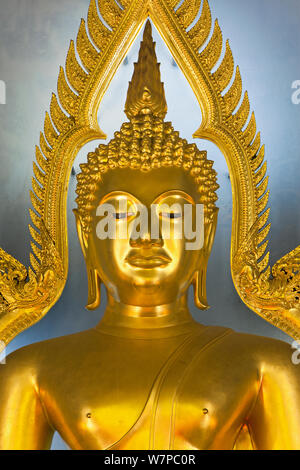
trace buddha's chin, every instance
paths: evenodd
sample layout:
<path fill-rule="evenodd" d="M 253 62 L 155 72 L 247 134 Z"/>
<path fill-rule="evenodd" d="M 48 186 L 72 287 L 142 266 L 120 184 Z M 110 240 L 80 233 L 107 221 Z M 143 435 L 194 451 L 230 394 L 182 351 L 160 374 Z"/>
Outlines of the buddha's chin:
<path fill-rule="evenodd" d="M 149 283 L 149 281 L 146 283 L 136 281 L 133 283 L 133 287 L 136 293 L 147 296 L 148 295 L 153 295 L 157 294 L 161 291 L 161 287 L 157 282 L 153 283 Z"/>

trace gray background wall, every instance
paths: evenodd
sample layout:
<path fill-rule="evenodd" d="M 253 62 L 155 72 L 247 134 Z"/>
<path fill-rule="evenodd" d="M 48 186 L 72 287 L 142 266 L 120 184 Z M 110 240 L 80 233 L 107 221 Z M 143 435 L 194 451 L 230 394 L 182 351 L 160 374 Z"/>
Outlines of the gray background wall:
<path fill-rule="evenodd" d="M 5 105 L 0 105 L 0 246 L 28 266 L 29 253 L 28 210 L 30 206 L 29 193 L 31 182 L 34 147 L 38 142 L 44 119 L 44 112 L 48 109 L 52 91 L 56 90 L 59 65 L 64 64 L 70 38 L 76 37 L 81 17 L 86 17 L 89 0 L 0 0 L 0 79 L 6 83 L 7 93 Z M 300 222 L 298 209 L 300 201 L 299 177 L 300 173 L 299 134 L 300 105 L 291 104 L 292 82 L 300 78 L 300 0 L 210 0 L 213 16 L 218 17 L 225 39 L 229 37 L 236 63 L 240 65 L 245 88 L 249 91 L 250 98 L 265 145 L 269 168 L 271 196 L 270 200 L 272 228 L 270 238 L 271 258 L 272 264 L 300 243 Z M 194 317 L 206 324 L 220 324 L 245 332 L 273 337 L 290 342 L 287 336 L 267 323 L 245 307 L 234 289 L 230 274 L 231 191 L 227 168 L 223 156 L 214 145 L 197 140 L 197 146 L 208 150 L 210 159 L 214 159 L 220 185 L 219 196 L 219 225 L 208 271 L 208 298 L 212 308 L 203 313 L 191 306 Z M 64 293 L 59 301 L 43 320 L 18 336 L 9 346 L 8 352 L 30 343 L 83 330 L 95 325 L 101 317 L 104 305 L 96 312 L 88 312 L 84 309 L 87 293 L 85 267 L 75 232 L 75 226 L 72 211 L 75 195 L 75 178 L 71 177 L 69 191 L 69 209 L 70 273 Z M 201 113 L 191 90 L 158 34 L 154 31 L 159 59 L 169 107 L 168 118 L 188 141 L 201 122 Z M 113 81 L 103 101 L 99 113 L 102 128 L 110 138 L 125 119 L 123 112 L 128 82 L 131 77 L 139 46 L 140 36 Z M 76 170 L 88 151 L 93 149 L 99 142 L 93 142 L 80 151 L 74 166 Z M 56 437 L 52 448 L 63 448 L 64 444 Z"/>

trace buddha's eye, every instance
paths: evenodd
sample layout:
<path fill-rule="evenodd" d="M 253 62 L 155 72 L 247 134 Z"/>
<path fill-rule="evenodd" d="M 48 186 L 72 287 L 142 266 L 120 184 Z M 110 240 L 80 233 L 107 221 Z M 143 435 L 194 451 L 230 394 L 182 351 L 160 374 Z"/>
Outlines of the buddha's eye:
<path fill-rule="evenodd" d="M 133 212 L 114 212 L 113 215 L 114 219 L 119 220 L 129 219 L 135 215 Z"/>
<path fill-rule="evenodd" d="M 161 212 L 160 216 L 165 218 L 172 219 L 177 219 L 182 217 L 182 213 L 180 212 Z"/>

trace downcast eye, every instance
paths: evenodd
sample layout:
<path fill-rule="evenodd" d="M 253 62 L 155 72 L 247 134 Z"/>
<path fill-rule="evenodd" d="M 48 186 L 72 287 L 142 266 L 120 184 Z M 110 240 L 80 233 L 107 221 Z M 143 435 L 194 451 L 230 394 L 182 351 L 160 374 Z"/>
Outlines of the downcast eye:
<path fill-rule="evenodd" d="M 133 212 L 115 212 L 113 215 L 113 216 L 116 220 L 120 220 L 124 219 L 123 220 L 131 217 L 135 215 Z"/>
<path fill-rule="evenodd" d="M 172 212 L 168 213 L 169 212 L 163 212 L 162 211 L 161 216 L 166 218 L 173 219 L 181 218 L 182 216 L 182 214 L 180 212 L 176 213 Z"/>

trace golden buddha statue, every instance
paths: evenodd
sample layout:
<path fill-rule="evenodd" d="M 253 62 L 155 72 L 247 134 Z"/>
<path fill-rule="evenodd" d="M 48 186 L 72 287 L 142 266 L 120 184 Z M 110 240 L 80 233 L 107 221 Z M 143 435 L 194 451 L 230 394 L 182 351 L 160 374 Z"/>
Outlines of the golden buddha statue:
<path fill-rule="evenodd" d="M 193 283 L 195 303 L 201 309 L 207 308 L 206 291 L 206 269 L 214 238 L 217 221 L 216 174 L 203 151 L 181 139 L 170 123 L 164 121 L 167 107 L 151 33 L 151 24 L 147 22 L 137 64 L 129 88 L 125 109 L 128 119 L 108 145 L 100 145 L 81 167 L 82 171 L 78 176 L 76 217 L 78 234 L 87 267 L 89 292 L 87 309 L 96 309 L 100 303 L 100 283 L 106 285 L 108 300 L 104 316 L 96 327 L 87 331 L 30 345 L 10 355 L 5 366 L 0 371 L 0 449 L 46 449 L 50 447 L 53 434 L 56 430 L 71 449 L 189 450 L 202 449 L 300 449 L 300 376 L 298 367 L 291 362 L 291 346 L 278 340 L 237 333 L 224 327 L 207 327 L 193 320 L 188 308 L 187 293 L 189 286 Z M 188 206 L 194 222 L 196 204 L 204 205 L 204 241 L 199 249 L 186 249 L 187 238 L 175 236 L 176 226 L 182 219 L 181 207 Z M 140 236 L 119 236 L 137 216 L 140 205 L 150 210 L 154 204 L 159 225 L 158 236 L 153 237 L 150 229 L 154 219 L 149 220 L 148 229 L 140 232 Z M 100 208 L 109 203 L 117 229 L 114 237 L 99 237 Z M 168 220 L 171 228 L 169 236 L 165 236 L 162 219 Z"/>

